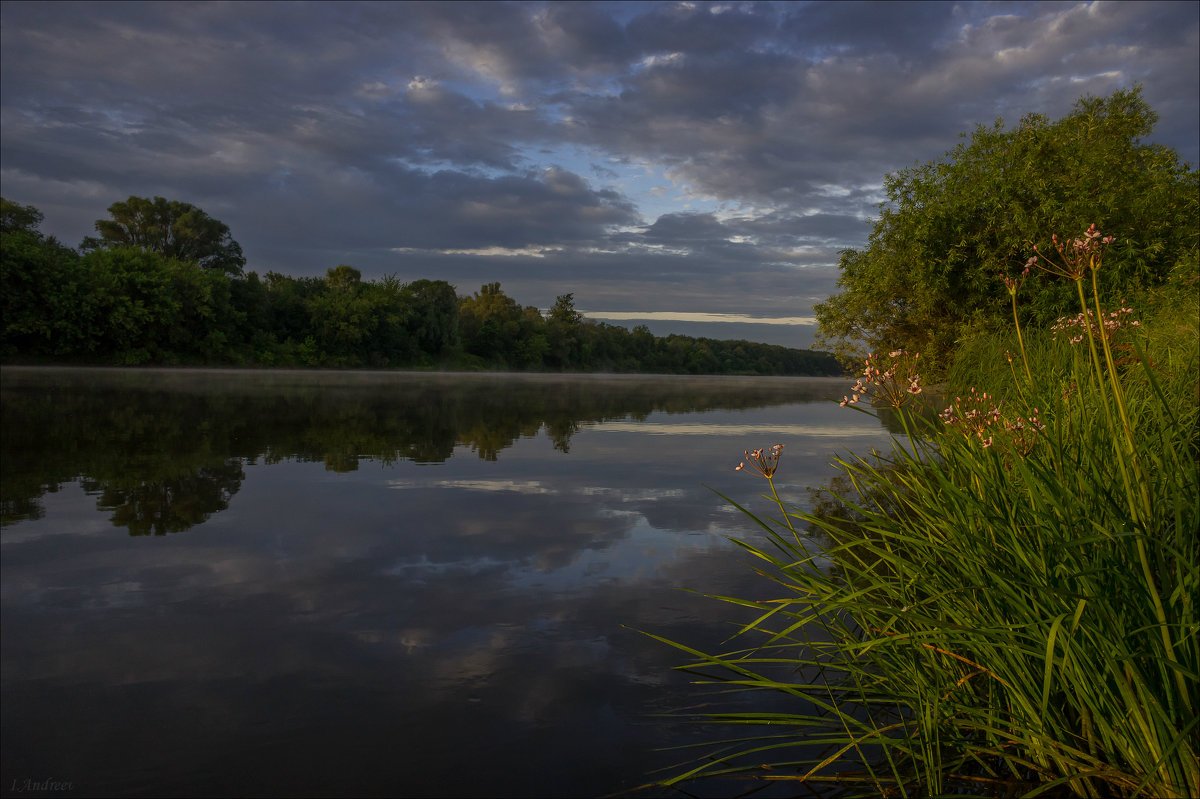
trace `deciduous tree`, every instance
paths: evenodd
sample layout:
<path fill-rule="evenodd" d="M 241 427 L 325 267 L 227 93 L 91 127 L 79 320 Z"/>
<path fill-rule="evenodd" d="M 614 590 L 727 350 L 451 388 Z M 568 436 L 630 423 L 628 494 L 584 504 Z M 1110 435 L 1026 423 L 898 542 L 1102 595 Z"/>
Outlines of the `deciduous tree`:
<path fill-rule="evenodd" d="M 458 346 L 459 330 L 459 302 L 454 286 L 444 281 L 423 280 L 407 283 L 400 290 L 400 296 L 406 310 L 405 322 L 408 331 L 422 352 L 437 357 Z"/>
<path fill-rule="evenodd" d="M 1076 235 L 1092 224 L 1118 240 L 1101 277 L 1107 296 L 1119 297 L 1161 284 L 1176 261 L 1197 249 L 1198 173 L 1168 148 L 1141 143 L 1158 118 L 1142 98 L 1140 87 L 1103 98 L 1081 98 L 1068 116 L 1054 122 L 1041 115 L 1028 115 L 1012 128 L 982 126 L 941 159 L 886 176 L 886 197 L 865 248 L 843 251 L 840 262 L 839 292 L 815 307 L 822 341 L 846 356 L 893 349 L 921 351 L 923 361 L 943 364 L 958 342 L 1011 321 L 1002 275 L 1019 271 L 1036 242 L 1048 246 L 1051 234 Z M 1039 277 L 1028 281 L 1021 304 L 1025 324 L 1047 324 L 1072 307 L 1071 286 Z"/>
<path fill-rule="evenodd" d="M 246 263 L 240 244 L 232 238 L 229 227 L 193 205 L 178 201 L 169 201 L 161 197 L 150 199 L 132 196 L 126 200 L 112 204 L 108 209 L 112 219 L 98 220 L 94 226 L 100 237 L 86 237 L 80 247 L 85 250 L 130 246 L 153 251 L 168 257 L 197 263 L 205 269 L 215 269 L 231 275 L 240 275 Z"/>

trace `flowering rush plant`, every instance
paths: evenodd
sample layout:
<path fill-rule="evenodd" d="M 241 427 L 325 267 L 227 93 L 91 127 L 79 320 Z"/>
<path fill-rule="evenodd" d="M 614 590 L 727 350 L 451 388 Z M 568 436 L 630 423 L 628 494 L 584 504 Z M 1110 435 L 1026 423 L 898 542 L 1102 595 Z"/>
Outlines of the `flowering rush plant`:
<path fill-rule="evenodd" d="M 1120 308 L 1105 315 L 1097 323 L 1095 314 L 1089 309 L 1086 313 L 1081 312 L 1075 316 L 1061 316 L 1051 328 L 1056 341 L 1060 333 L 1066 335 L 1071 344 L 1077 344 L 1083 341 L 1089 333 L 1098 340 L 1101 335 L 1111 340 L 1116 332 L 1125 327 L 1140 327 L 1139 321 L 1130 318 L 1133 313 L 1132 309 L 1123 305 Z"/>
<path fill-rule="evenodd" d="M 843 407 L 856 404 L 869 395 L 873 395 L 884 403 L 898 409 L 913 397 L 922 393 L 919 374 L 917 370 L 919 353 L 912 353 L 902 350 L 894 350 L 888 354 L 886 363 L 879 359 L 872 353 L 865 359 L 865 368 L 863 374 L 852 388 L 850 396 L 844 396 L 839 404 Z"/>
<path fill-rule="evenodd" d="M 783 444 L 777 444 L 767 449 L 758 449 L 751 451 L 745 451 L 745 460 L 735 467 L 735 471 L 741 471 L 748 466 L 770 480 L 777 469 L 782 454 Z"/>
<path fill-rule="evenodd" d="M 766 479 L 771 490 L 771 498 L 781 511 L 783 523 L 796 538 L 797 544 L 800 540 L 799 535 L 789 517 L 788 509 L 778 495 L 773 478 L 778 467 L 784 444 L 776 444 L 768 448 L 745 451 L 745 459 L 735 467 L 735 471 L 752 471 L 756 472 Z"/>
<path fill-rule="evenodd" d="M 965 397 L 957 397 L 939 416 L 948 428 L 955 430 L 968 438 L 975 437 L 983 448 L 990 448 L 995 442 L 995 435 L 998 430 L 1021 458 L 1028 456 L 1036 446 L 1039 434 L 1046 428 L 1040 419 L 1040 411 L 1035 406 L 1027 416 L 1002 414 L 1001 407 L 1003 403 L 997 403 L 988 392 L 979 393 L 973 386 Z"/>
<path fill-rule="evenodd" d="M 1017 277 L 1004 276 L 1026 380 L 1016 373 L 1005 402 L 975 387 L 952 399 L 935 423 L 908 407 L 922 391 L 917 355 L 898 350 L 868 359 L 843 408 L 869 398 L 904 427 L 889 453 L 833 461 L 849 481 L 827 507 L 804 508 L 781 501 L 774 484 L 783 444 L 746 452 L 737 469 L 766 478 L 779 517 L 759 516 L 734 503 L 764 530 L 770 547 L 739 541 L 784 591 L 767 599 L 717 598 L 759 613 L 736 634 L 760 636 L 747 646 L 707 653 L 667 641 L 696 659 L 683 668 L 717 686 L 764 687 L 803 701 L 797 710 L 703 714 L 710 721 L 770 726 L 762 735 L 746 736 L 742 729 L 724 752 L 710 752 L 667 786 L 698 775 L 771 772 L 767 777 L 857 783 L 868 793 L 1032 795 L 1051 790 L 1082 796 L 1200 796 L 1194 677 L 1200 652 L 1194 585 L 1200 584 L 1194 406 L 1176 407 L 1195 392 L 1183 373 L 1161 384 L 1134 338 L 1131 309 L 1104 310 L 1096 277 L 1111 239 L 1092 226 L 1079 238 L 1053 239 L 1057 253 L 1032 257 Z M 1058 347 L 1040 371 L 1029 363 L 1016 300 L 1033 267 L 1074 281 L 1081 314 L 1060 319 L 1053 332 L 1084 343 L 1063 374 Z M 1113 352 L 1134 350 L 1121 371 Z M 819 738 L 837 751 L 809 751 Z M 1131 340 L 1114 344 L 1117 330 Z"/>
<path fill-rule="evenodd" d="M 984 447 L 990 447 L 993 442 L 992 430 L 1001 418 L 1000 404 L 996 403 L 987 392 L 979 393 L 973 386 L 966 397 L 957 397 L 939 416 L 946 425 L 957 430 L 967 437 L 976 436 Z"/>
<path fill-rule="evenodd" d="M 1056 234 L 1052 236 L 1052 242 L 1059 256 L 1057 261 L 1049 257 L 1034 244 L 1033 250 L 1038 254 L 1028 260 L 1026 267 L 1035 266 L 1050 274 L 1077 281 L 1082 280 L 1089 270 L 1093 272 L 1098 271 L 1102 265 L 1104 254 L 1104 247 L 1116 241 L 1114 236 L 1103 236 L 1093 222 L 1082 237 L 1061 240 Z"/>

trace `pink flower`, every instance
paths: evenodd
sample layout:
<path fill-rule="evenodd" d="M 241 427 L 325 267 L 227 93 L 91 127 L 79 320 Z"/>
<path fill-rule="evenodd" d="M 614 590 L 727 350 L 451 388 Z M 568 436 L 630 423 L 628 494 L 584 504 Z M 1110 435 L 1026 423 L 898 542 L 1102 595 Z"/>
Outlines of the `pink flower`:
<path fill-rule="evenodd" d="M 782 452 L 783 444 L 776 444 L 764 453 L 764 449 L 757 449 L 753 451 L 745 451 L 745 461 L 738 464 L 735 470 L 740 472 L 747 465 L 752 467 L 766 478 L 770 480 L 777 469 Z"/>

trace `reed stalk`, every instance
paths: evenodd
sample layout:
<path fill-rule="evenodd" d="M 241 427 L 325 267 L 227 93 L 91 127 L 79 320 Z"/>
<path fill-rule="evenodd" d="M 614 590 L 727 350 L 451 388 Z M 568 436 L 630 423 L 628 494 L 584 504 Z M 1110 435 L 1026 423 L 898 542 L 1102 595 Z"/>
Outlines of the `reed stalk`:
<path fill-rule="evenodd" d="M 1200 415 L 1194 375 L 1166 379 L 1149 354 L 1174 352 L 1133 326 L 1107 325 L 1095 277 L 1106 242 L 1093 230 L 1061 248 L 1059 271 L 1076 282 L 1087 349 L 1065 367 L 1029 368 L 1025 337 L 1018 334 L 1027 383 L 1005 401 L 973 389 L 932 420 L 912 410 L 920 388 L 916 356 L 897 351 L 884 358 L 871 357 L 845 406 L 882 402 L 901 415 L 905 432 L 885 455 L 840 457 L 841 488 L 814 509 L 784 503 L 773 485 L 782 446 L 746 453 L 747 463 L 767 479 L 778 518 L 765 518 L 725 497 L 759 524 L 763 541 L 739 541 L 778 590 L 770 599 L 713 597 L 756 612 L 720 652 L 702 652 L 662 638 L 692 658 L 680 668 L 704 683 L 734 691 L 765 690 L 774 696 L 759 712 L 707 713 L 703 720 L 764 729 L 764 734 L 728 740 L 662 785 L 718 774 L 837 788 L 850 794 L 901 796 L 947 795 L 1181 797 L 1200 795 L 1200 725 L 1193 702 L 1200 670 L 1200 624 L 1194 598 L 1200 590 Z M 1123 365 L 1113 356 L 1115 335 L 1126 335 L 1137 357 Z M 1091 302 L 1085 294 L 1081 264 L 1092 270 Z"/>

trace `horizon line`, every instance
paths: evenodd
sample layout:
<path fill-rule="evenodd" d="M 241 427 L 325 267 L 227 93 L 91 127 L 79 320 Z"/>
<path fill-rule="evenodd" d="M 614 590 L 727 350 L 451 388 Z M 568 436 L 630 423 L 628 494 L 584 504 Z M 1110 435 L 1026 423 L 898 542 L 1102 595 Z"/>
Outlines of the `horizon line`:
<path fill-rule="evenodd" d="M 802 326 L 812 326 L 817 324 L 815 317 L 800 316 L 774 317 L 751 316 L 746 314 L 705 312 L 673 312 L 653 311 L 635 312 L 613 311 L 578 311 L 583 317 L 595 319 L 665 321 L 712 323 L 733 323 Z"/>

